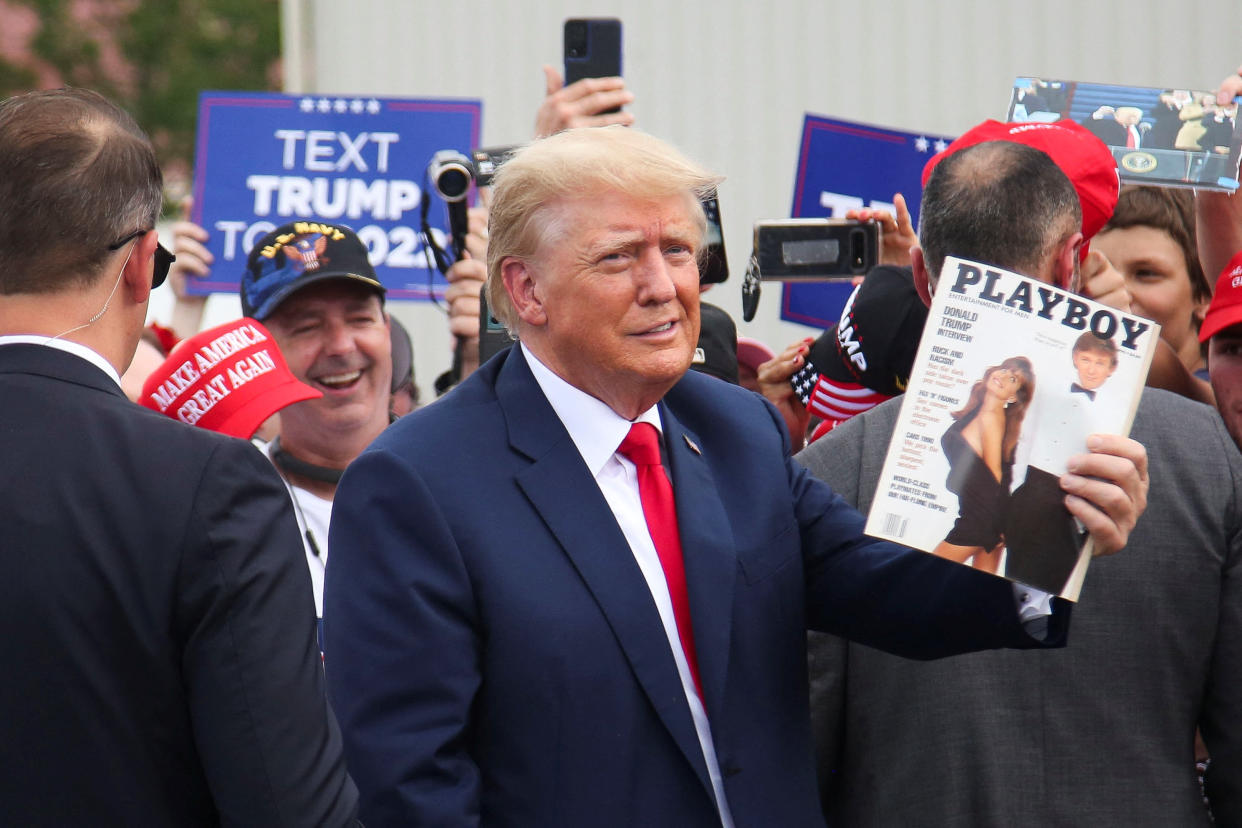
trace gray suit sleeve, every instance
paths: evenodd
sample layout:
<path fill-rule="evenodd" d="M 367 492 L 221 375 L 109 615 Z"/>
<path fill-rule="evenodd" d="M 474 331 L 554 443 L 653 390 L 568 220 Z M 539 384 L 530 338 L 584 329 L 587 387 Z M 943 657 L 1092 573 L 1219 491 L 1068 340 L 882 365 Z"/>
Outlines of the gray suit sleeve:
<path fill-rule="evenodd" d="M 346 773 L 339 730 L 327 704 L 321 659 L 317 647 L 313 600 L 304 553 L 287 493 L 269 463 L 249 443 L 223 440 L 205 463 L 181 550 L 178 634 L 182 644 L 182 671 L 201 760 L 223 825 L 344 825 L 354 822 L 358 794 Z"/>
<path fill-rule="evenodd" d="M 829 484 L 836 493 L 857 509 L 864 510 L 871 497 L 871 492 L 860 498 L 860 487 L 862 483 L 864 450 L 867 434 L 863 416 L 857 416 L 839 425 L 799 453 L 795 458 L 815 477 Z"/>
<path fill-rule="evenodd" d="M 810 683 L 810 710 L 821 800 L 827 802 L 830 796 L 844 732 L 844 708 L 845 686 L 849 649 L 845 638 L 808 630 L 808 671 Z M 856 417 L 841 424 L 798 454 L 796 458 L 814 476 L 826 482 L 846 501 L 858 508 L 865 431 L 863 417 Z"/>

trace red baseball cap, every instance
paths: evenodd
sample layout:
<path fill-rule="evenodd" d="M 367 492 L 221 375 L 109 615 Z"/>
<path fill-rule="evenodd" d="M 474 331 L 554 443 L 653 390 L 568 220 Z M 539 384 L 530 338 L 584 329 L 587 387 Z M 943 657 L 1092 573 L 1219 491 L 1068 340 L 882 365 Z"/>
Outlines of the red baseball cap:
<path fill-rule="evenodd" d="M 1226 328 L 1242 322 L 1242 252 L 1237 252 L 1221 272 L 1217 280 L 1214 293 L 1199 333 L 1200 342 L 1206 342 L 1215 334 Z"/>
<path fill-rule="evenodd" d="M 139 401 L 142 405 L 183 422 L 248 440 L 260 425 L 273 414 L 293 403 L 322 396 L 321 392 L 296 380 L 267 329 L 255 319 L 242 318 L 204 331 L 179 343 L 161 366 L 146 378 Z"/>
<path fill-rule="evenodd" d="M 1027 145 L 1046 153 L 1067 176 L 1077 192 L 1082 210 L 1082 232 L 1086 241 L 1095 235 L 1111 218 L 1119 197 L 1120 181 L 1116 163 L 1111 151 L 1097 136 L 1071 120 L 1063 120 L 1052 123 L 1006 123 L 988 120 L 966 132 L 929 160 L 923 169 L 922 182 L 925 187 L 935 166 L 945 157 L 963 148 L 988 141 L 1009 141 Z M 1084 244 L 1082 254 L 1084 258 L 1088 247 Z"/>

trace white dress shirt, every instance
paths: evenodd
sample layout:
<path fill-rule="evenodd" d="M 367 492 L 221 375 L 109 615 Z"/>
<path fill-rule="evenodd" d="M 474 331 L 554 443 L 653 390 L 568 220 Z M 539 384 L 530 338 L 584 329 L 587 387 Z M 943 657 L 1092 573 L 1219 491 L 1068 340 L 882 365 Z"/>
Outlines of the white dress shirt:
<path fill-rule="evenodd" d="M 616 451 L 634 423 L 620 416 L 602 402 L 569 384 L 541 363 L 523 343 L 519 343 L 536 381 L 567 431 L 613 513 L 643 575 L 662 622 L 667 640 L 675 661 L 714 791 L 722 825 L 726 828 L 733 828 L 733 822 L 725 796 L 718 762 L 705 709 L 696 689 L 680 639 L 665 575 L 647 526 L 641 503 L 635 466 Z M 663 434 L 658 409 L 652 406 L 633 422 L 648 422 Z"/>
<path fill-rule="evenodd" d="M 1120 419 L 1116 403 L 1110 400 L 1104 388 L 1096 390 L 1094 395 L 1071 391 L 1071 383 L 1077 380 L 1076 376 L 1058 379 L 1049 384 L 1046 391 L 1038 391 L 1034 405 L 1028 410 L 1015 455 L 1015 472 L 1021 466 L 1023 480 L 1027 464 L 1057 476 L 1066 472 L 1069 457 L 1086 451 L 1086 439 L 1091 433 L 1116 431 Z M 1014 488 L 1023 481 L 1015 473 Z"/>

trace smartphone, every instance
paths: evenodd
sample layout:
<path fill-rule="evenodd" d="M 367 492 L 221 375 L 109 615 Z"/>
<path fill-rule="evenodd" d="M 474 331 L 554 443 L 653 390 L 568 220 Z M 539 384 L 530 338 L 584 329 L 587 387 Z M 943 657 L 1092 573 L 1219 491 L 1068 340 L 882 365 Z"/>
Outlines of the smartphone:
<path fill-rule="evenodd" d="M 729 273 L 725 251 L 717 193 L 713 190 L 711 194 L 701 201 L 707 221 L 707 228 L 704 254 L 700 262 L 700 284 L 718 284 L 727 280 Z"/>
<path fill-rule="evenodd" d="M 577 18 L 566 20 L 564 24 L 563 46 L 564 62 L 564 79 L 566 86 L 585 77 L 605 77 L 622 76 L 622 25 L 620 20 L 615 18 Z M 620 108 L 613 108 L 605 112 L 617 112 Z"/>
<path fill-rule="evenodd" d="M 759 279 L 767 281 L 825 281 L 848 280 L 866 273 L 879 262 L 880 228 L 875 221 L 862 222 L 846 219 L 809 218 L 757 222 L 754 226 L 754 254 L 757 264 Z"/>

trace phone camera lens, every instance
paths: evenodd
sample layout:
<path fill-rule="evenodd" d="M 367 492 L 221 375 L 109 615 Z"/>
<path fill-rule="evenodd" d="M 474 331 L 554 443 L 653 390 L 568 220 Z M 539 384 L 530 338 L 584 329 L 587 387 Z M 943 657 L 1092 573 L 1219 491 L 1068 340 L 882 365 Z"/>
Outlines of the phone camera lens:
<path fill-rule="evenodd" d="M 850 247 L 851 263 L 853 271 L 861 271 L 865 265 L 866 235 L 862 229 L 857 228 L 851 231 L 850 238 Z"/>
<path fill-rule="evenodd" d="M 568 58 L 583 58 L 587 52 L 587 27 L 584 21 L 574 21 L 566 24 L 565 31 L 565 53 Z"/>

